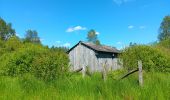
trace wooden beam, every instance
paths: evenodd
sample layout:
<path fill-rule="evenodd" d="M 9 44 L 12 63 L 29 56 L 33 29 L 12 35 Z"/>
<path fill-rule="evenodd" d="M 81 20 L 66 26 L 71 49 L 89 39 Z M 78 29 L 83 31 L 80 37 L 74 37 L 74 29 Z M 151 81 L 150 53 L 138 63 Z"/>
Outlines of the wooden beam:
<path fill-rule="evenodd" d="M 79 72 L 84 68 L 80 68 L 76 70 L 72 73 L 78 73 Z"/>
<path fill-rule="evenodd" d="M 134 69 L 134 70 L 129 71 L 127 74 L 123 75 L 120 79 L 123 79 L 134 73 L 138 71 L 138 69 Z"/>

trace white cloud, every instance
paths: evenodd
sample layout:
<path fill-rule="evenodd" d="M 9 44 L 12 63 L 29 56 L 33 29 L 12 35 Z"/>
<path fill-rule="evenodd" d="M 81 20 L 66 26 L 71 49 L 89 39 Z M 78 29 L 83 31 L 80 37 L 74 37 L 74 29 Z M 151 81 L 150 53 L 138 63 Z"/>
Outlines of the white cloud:
<path fill-rule="evenodd" d="M 62 45 L 65 47 L 70 47 L 72 45 L 70 43 L 66 43 Z"/>
<path fill-rule="evenodd" d="M 122 5 L 121 4 L 133 1 L 136 1 L 134 0 L 114 0 L 112 1 L 118 5 Z"/>
<path fill-rule="evenodd" d="M 135 27 L 133 25 L 129 25 L 128 28 L 129 29 L 133 29 Z"/>
<path fill-rule="evenodd" d="M 101 33 L 97 32 L 95 33 L 98 35 Z"/>
<path fill-rule="evenodd" d="M 86 28 L 85 27 L 77 26 L 73 28 L 75 29 L 73 30 L 77 30 L 75 31 L 80 30 L 86 30 Z"/>
<path fill-rule="evenodd" d="M 74 31 L 73 28 L 69 28 L 65 31 L 68 32 L 73 32 Z"/>
<path fill-rule="evenodd" d="M 71 45 L 71 44 L 67 42 L 65 43 L 64 43 L 61 41 L 55 41 L 55 46 L 60 47 L 70 47 Z"/>
<path fill-rule="evenodd" d="M 85 30 L 88 28 L 80 26 L 74 26 L 76 27 L 71 27 L 66 30 L 66 32 L 72 32 L 76 31 Z"/>
<path fill-rule="evenodd" d="M 143 29 L 147 28 L 145 27 L 147 26 L 141 26 L 138 28 Z"/>

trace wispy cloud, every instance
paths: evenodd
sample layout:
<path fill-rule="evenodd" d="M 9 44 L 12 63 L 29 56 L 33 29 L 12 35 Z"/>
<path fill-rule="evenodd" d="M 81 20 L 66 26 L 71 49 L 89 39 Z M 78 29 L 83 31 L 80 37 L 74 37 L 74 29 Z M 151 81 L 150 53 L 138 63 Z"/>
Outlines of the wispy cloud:
<path fill-rule="evenodd" d="M 65 43 L 62 42 L 58 40 L 59 41 L 55 41 L 55 46 L 60 47 L 70 47 L 71 45 L 71 44 L 67 42 Z"/>
<path fill-rule="evenodd" d="M 98 35 L 101 33 L 97 32 L 95 33 Z"/>
<path fill-rule="evenodd" d="M 129 2 L 136 1 L 134 0 L 113 0 L 115 4 L 119 5 Z"/>
<path fill-rule="evenodd" d="M 66 32 L 72 32 L 76 31 L 85 30 L 88 28 L 80 26 L 74 26 L 76 27 L 71 27 L 66 30 Z"/>
<path fill-rule="evenodd" d="M 144 25 L 138 26 L 130 25 L 129 24 L 128 29 L 135 29 L 133 28 L 138 29 L 142 29 L 140 30 L 146 29 L 146 26 Z"/>
<path fill-rule="evenodd" d="M 133 29 L 135 27 L 133 25 L 129 25 L 128 28 L 129 29 Z"/>

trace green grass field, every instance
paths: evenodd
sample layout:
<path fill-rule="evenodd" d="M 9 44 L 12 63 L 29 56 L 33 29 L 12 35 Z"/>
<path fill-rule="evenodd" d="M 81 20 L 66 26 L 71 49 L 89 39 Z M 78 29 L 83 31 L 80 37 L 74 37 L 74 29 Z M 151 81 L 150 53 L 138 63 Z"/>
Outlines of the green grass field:
<path fill-rule="evenodd" d="M 82 78 L 82 76 L 77 74 L 70 77 L 64 79 L 60 79 L 53 81 L 49 82 L 45 82 L 38 80 L 30 75 L 26 75 L 22 77 L 17 77 L 13 78 L 9 77 L 0 77 L 0 100 L 170 100 L 170 74 L 168 73 L 144 73 L 144 87 L 139 87 L 137 79 L 138 81 L 137 73 L 133 75 L 132 75 L 125 79 L 121 80 L 117 80 L 116 77 L 121 75 L 112 74 L 112 79 L 109 75 L 106 82 L 103 81 L 100 74 L 95 74 L 91 77 L 86 76 L 85 78 Z"/>

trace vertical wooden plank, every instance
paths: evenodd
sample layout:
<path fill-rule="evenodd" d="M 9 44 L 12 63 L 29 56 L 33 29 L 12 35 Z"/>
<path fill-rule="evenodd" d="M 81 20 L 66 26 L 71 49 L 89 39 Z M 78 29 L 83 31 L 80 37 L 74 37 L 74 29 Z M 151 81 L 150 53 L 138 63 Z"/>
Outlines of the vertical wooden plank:
<path fill-rule="evenodd" d="M 142 86 L 143 86 L 143 81 L 142 68 L 142 61 L 138 61 L 139 74 L 139 85 Z"/>

